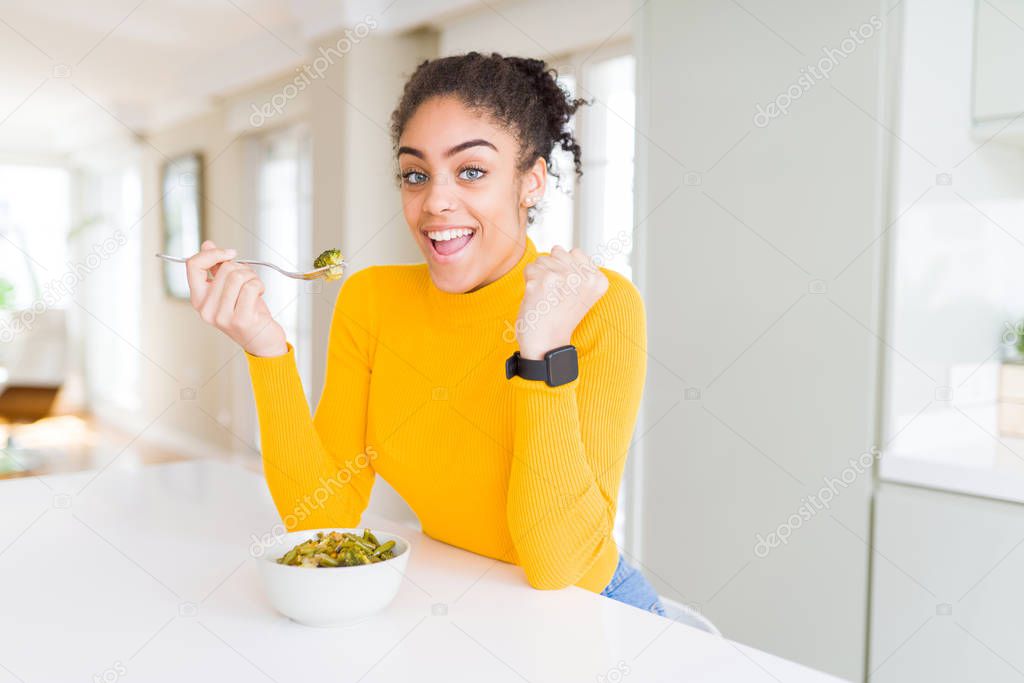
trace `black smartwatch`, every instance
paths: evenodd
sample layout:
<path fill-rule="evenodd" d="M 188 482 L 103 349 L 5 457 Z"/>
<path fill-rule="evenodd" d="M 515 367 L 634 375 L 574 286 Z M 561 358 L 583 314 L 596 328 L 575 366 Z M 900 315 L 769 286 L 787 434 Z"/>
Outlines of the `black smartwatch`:
<path fill-rule="evenodd" d="M 519 376 L 531 380 L 543 380 L 550 386 L 554 387 L 569 383 L 578 377 L 578 358 L 576 348 L 572 345 L 565 345 L 547 352 L 542 360 L 534 360 L 522 358 L 517 350 L 506 362 L 506 378 L 510 379 L 514 376 Z"/>

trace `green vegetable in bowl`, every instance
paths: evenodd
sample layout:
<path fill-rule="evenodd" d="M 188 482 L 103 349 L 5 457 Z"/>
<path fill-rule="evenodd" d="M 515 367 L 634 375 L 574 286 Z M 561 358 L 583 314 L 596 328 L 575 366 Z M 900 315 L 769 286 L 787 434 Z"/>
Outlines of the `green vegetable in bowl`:
<path fill-rule="evenodd" d="M 314 268 L 318 269 L 328 267 L 327 275 L 324 279 L 331 280 L 339 279 L 343 276 L 344 268 L 343 255 L 339 249 L 329 249 L 322 252 L 314 261 Z"/>
<path fill-rule="evenodd" d="M 395 541 L 391 540 L 381 544 L 369 529 L 364 529 L 362 536 L 347 532 L 339 532 L 333 531 L 327 534 L 317 532 L 316 537 L 299 544 L 275 561 L 279 564 L 307 567 L 328 567 L 351 566 L 375 563 L 394 558 Z"/>

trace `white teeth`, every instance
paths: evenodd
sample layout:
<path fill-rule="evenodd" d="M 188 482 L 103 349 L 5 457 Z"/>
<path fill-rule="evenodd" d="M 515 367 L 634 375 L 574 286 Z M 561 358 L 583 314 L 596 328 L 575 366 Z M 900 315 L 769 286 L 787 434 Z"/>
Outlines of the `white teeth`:
<path fill-rule="evenodd" d="M 459 228 L 455 229 L 449 229 L 440 231 L 428 232 L 427 235 L 431 240 L 438 241 L 446 241 L 460 237 L 472 234 L 473 230 L 464 228 Z"/>

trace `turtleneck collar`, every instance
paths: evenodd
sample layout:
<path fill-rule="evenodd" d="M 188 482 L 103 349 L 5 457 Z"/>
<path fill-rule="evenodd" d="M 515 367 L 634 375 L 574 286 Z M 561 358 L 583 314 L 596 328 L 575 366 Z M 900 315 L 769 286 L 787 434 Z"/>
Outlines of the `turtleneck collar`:
<path fill-rule="evenodd" d="M 511 269 L 494 281 L 472 292 L 460 293 L 449 293 L 437 288 L 432 279 L 428 277 L 428 297 L 433 311 L 442 316 L 453 316 L 461 320 L 478 320 L 507 315 L 510 307 L 518 307 L 525 291 L 524 270 L 527 264 L 536 259 L 538 253 L 532 240 L 527 236 L 524 252 L 519 260 Z"/>

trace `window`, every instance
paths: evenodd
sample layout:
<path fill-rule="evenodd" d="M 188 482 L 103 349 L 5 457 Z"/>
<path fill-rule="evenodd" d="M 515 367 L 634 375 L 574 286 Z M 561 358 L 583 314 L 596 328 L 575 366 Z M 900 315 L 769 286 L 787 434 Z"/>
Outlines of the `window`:
<path fill-rule="evenodd" d="M 539 251 L 549 251 L 554 244 L 580 247 L 601 265 L 632 279 L 633 193 L 635 134 L 635 60 L 628 42 L 594 51 L 587 50 L 556 62 L 559 80 L 570 94 L 594 102 L 580 108 L 569 124 L 582 148 L 583 175 L 577 183 L 572 155 L 558 148 L 551 156 L 560 177 L 557 182 L 550 178 L 542 203 L 542 212 L 529 232 Z M 636 464 L 629 458 L 621 487 L 613 536 L 621 547 L 627 547 L 626 531 L 634 506 L 632 495 Z"/>
<path fill-rule="evenodd" d="M 571 154 L 557 147 L 551 156 L 557 178 L 550 178 L 541 205 L 542 211 L 529 232 L 539 251 L 549 251 L 553 245 L 578 246 L 592 256 L 597 257 L 602 265 L 632 278 L 631 255 L 632 240 L 635 115 L 635 59 L 626 44 L 594 54 L 587 51 L 558 61 L 559 81 L 572 97 L 581 97 L 594 103 L 580 108 L 569 124 L 582 148 L 583 177 L 577 182 Z"/>
<path fill-rule="evenodd" d="M 30 308 L 37 302 L 49 300 L 50 285 L 62 275 L 65 267 L 70 216 L 70 182 L 68 172 L 63 168 L 5 165 L 0 167 L 0 286 L 2 290 L 3 309 L 22 310 Z M 60 297 L 52 307 L 63 308 L 69 303 L 66 297 Z"/>
<path fill-rule="evenodd" d="M 574 224 L 575 210 L 574 192 L 576 184 L 576 179 L 572 155 L 558 147 L 552 153 L 551 162 L 558 179 L 550 174 L 535 222 L 528 231 L 538 250 L 542 252 L 549 252 L 553 246 L 560 245 L 568 249 L 574 246 L 574 236 L 576 232 Z M 576 97 L 576 78 L 571 74 L 560 74 L 558 81 L 572 97 Z M 576 116 L 569 123 L 569 128 L 575 132 Z"/>
<path fill-rule="evenodd" d="M 142 333 L 139 314 L 142 304 L 142 247 L 143 229 L 139 223 L 143 217 L 140 171 L 134 158 L 100 167 L 83 169 L 76 173 L 76 221 L 69 238 L 74 254 L 68 259 L 88 265 L 102 254 L 103 263 L 87 273 L 76 289 L 75 298 L 87 314 L 77 315 L 82 325 L 83 357 L 90 359 L 82 369 L 89 399 L 95 413 L 106 415 L 131 415 L 140 409 L 140 355 L 133 350 L 142 346 Z"/>
<path fill-rule="evenodd" d="M 310 267 L 313 260 L 309 220 L 311 201 L 309 138 L 304 128 L 298 127 L 266 135 L 256 140 L 258 160 L 256 188 L 256 258 L 273 262 L 293 270 L 304 270 Z M 311 374 L 310 344 L 306 342 L 311 331 L 306 288 L 314 285 L 279 277 L 263 277 L 266 287 L 264 298 L 271 312 L 284 329 L 289 340 L 296 348 L 297 361 L 304 386 L 309 387 Z"/>
<path fill-rule="evenodd" d="M 311 172 L 311 139 L 306 126 L 297 125 L 250 138 L 248 145 L 248 165 L 250 169 L 249 202 L 253 227 L 250 241 L 255 258 L 272 262 L 290 270 L 307 270 L 313 262 L 311 217 L 312 195 Z M 320 282 L 304 282 L 282 277 L 262 269 L 260 274 L 266 288 L 263 297 L 273 317 L 283 327 L 289 341 L 295 348 L 297 367 L 310 405 L 316 404 L 310 395 L 312 384 L 312 297 Z M 247 389 L 245 414 L 240 419 L 242 433 L 252 434 L 254 446 L 259 443 L 258 426 L 251 392 Z"/>
<path fill-rule="evenodd" d="M 634 57 L 628 53 L 587 64 L 584 74 L 588 92 L 583 96 L 596 98 L 595 104 L 588 108 L 582 125 L 584 160 L 580 208 L 581 246 L 588 254 L 602 257 L 603 265 L 632 279 L 630 259 L 632 242 L 635 116 Z"/>

